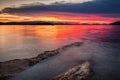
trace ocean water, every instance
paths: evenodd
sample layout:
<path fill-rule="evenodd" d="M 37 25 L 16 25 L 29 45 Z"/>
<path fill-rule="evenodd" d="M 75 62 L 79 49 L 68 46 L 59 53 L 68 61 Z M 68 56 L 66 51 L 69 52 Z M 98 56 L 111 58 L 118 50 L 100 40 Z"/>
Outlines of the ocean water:
<path fill-rule="evenodd" d="M 106 25 L 71 25 L 47 26 L 15 26 L 6 26 L 2 25 L 4 26 L 0 26 L 0 60 L 1 62 L 10 60 L 15 59 L 19 59 L 32 57 L 43 52 L 47 50 L 47 51 L 56 49 L 65 45 L 68 45 L 75 42 L 80 42 L 84 43 L 80 46 L 71 48 L 51 58 L 45 60 L 29 69 L 24 71 L 18 75 L 15 79 L 20 80 L 28 80 L 32 79 L 37 80 L 41 80 L 39 79 L 45 80 L 49 79 L 51 76 L 55 76 L 55 75 L 76 65 L 82 60 L 88 60 L 92 59 L 94 65 L 92 67 L 94 74 L 94 75 L 91 80 L 120 80 L 120 26 Z M 35 74 L 30 74 L 33 73 Z"/>

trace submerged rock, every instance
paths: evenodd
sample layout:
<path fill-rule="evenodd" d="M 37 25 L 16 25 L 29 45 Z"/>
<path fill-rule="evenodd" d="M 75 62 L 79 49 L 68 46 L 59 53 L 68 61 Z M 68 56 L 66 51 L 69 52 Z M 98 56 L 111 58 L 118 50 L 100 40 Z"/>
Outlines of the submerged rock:
<path fill-rule="evenodd" d="M 55 50 L 50 51 L 46 51 L 43 53 L 41 53 L 35 57 L 26 59 L 17 59 L 4 62 L 0 62 L 0 80 L 5 80 L 9 79 L 9 78 L 14 76 L 21 72 L 22 71 L 40 62 L 41 61 L 50 57 L 58 54 L 64 51 L 69 48 L 73 47 L 77 47 L 83 44 L 82 42 L 76 42 L 72 43 L 68 45 L 66 45 L 62 47 Z"/>
<path fill-rule="evenodd" d="M 51 79 L 52 80 L 86 80 L 90 74 L 90 63 L 88 61 L 82 64 L 72 68 L 72 69 L 67 70 L 66 72 L 62 73 L 61 74 L 56 76 L 55 78 Z"/>
<path fill-rule="evenodd" d="M 5 80 L 10 77 L 15 75 L 21 71 L 27 68 L 29 63 L 28 62 L 27 60 L 22 60 L 16 59 L 14 60 L 3 62 L 0 63 L 0 80 Z"/>
<path fill-rule="evenodd" d="M 14 76 L 24 70 L 34 65 L 47 58 L 55 55 L 59 53 L 58 51 L 54 50 L 52 51 L 45 51 L 44 53 L 40 54 L 37 56 L 32 58 L 26 59 L 17 59 L 4 62 L 1 62 L 0 65 L 0 80 L 5 80 L 9 78 Z"/>

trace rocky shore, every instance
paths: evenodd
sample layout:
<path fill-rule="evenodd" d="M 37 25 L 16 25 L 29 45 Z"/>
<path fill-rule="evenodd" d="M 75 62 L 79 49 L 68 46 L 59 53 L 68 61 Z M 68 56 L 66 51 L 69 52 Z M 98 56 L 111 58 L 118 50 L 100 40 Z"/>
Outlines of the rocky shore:
<path fill-rule="evenodd" d="M 4 62 L 0 62 L 0 80 L 7 80 L 12 77 L 25 70 L 26 69 L 27 69 L 38 63 L 43 60 L 58 54 L 68 49 L 69 48 L 82 46 L 81 45 L 84 43 L 80 42 L 75 42 L 73 43 L 72 43 L 68 45 L 66 45 L 62 47 L 55 50 L 50 51 L 46 51 L 42 53 L 41 53 L 37 56 L 32 58 L 26 59 L 17 59 Z M 51 79 L 52 80 L 85 80 L 89 74 L 89 68 L 90 64 L 87 60 L 87 62 L 84 62 L 84 63 L 72 68 L 72 69 L 69 70 L 61 74 L 56 76 L 55 78 Z"/>
<path fill-rule="evenodd" d="M 87 61 L 83 63 L 68 70 L 63 73 L 60 74 L 55 77 L 56 78 L 50 79 L 53 80 L 87 80 L 89 78 L 90 74 L 90 63 L 91 62 Z"/>

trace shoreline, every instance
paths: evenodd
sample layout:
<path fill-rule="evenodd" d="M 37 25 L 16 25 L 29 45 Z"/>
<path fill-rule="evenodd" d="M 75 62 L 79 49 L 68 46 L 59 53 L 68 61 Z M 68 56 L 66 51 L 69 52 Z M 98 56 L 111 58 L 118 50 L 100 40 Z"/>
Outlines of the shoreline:
<path fill-rule="evenodd" d="M 45 60 L 46 59 L 56 55 L 70 48 L 74 47 L 78 47 L 82 45 L 84 43 L 80 42 L 76 42 L 72 43 L 68 45 L 66 45 L 60 48 L 54 50 L 48 51 L 46 51 L 40 54 L 35 57 L 23 59 L 16 59 L 8 61 L 2 62 L 0 62 L 0 79 L 3 80 L 7 80 L 12 77 L 13 77 L 19 73 L 33 66 L 41 61 Z M 87 67 L 90 65 L 90 61 L 88 64 L 88 61 L 84 61 L 84 62 L 76 67 L 71 68 L 74 69 L 76 70 L 74 71 L 76 74 L 76 72 L 84 70 L 85 69 L 80 68 L 80 65 L 82 68 L 82 65 L 86 65 L 87 64 L 86 68 Z M 62 80 L 61 78 L 65 76 L 60 76 L 62 77 L 59 77 L 59 79 L 55 77 L 55 78 L 49 80 Z M 71 69 L 67 71 L 65 71 L 71 74 L 67 75 L 68 77 L 73 75 L 75 75 L 70 73 L 72 72 L 69 72 Z M 77 68 L 78 71 L 76 71 Z M 87 72 L 86 75 L 88 74 Z M 82 74 L 81 76 L 83 77 Z M 64 73 L 62 74 L 64 75 Z M 81 74 L 80 72 L 79 74 Z M 68 78 L 67 80 L 69 80 Z"/>

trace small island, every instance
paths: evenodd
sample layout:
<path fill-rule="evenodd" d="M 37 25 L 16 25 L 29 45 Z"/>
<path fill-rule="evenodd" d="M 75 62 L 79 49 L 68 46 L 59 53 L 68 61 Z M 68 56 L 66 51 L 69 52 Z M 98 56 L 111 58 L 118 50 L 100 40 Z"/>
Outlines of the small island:
<path fill-rule="evenodd" d="M 115 21 L 117 22 L 110 23 L 110 25 L 120 25 L 120 21 Z"/>

